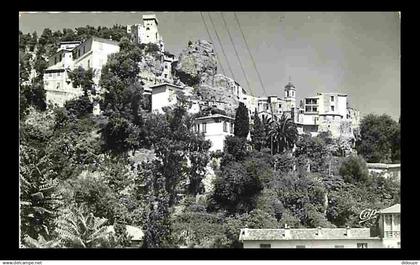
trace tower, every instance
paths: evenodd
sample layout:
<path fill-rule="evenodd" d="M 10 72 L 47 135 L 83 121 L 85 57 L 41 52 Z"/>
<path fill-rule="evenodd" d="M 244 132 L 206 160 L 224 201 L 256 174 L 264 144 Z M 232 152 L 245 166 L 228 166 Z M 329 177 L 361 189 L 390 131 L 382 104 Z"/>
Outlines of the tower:
<path fill-rule="evenodd" d="M 295 122 L 297 121 L 296 100 L 296 91 L 295 87 L 291 81 L 290 75 L 289 77 L 289 81 L 284 90 L 285 91 L 285 95 L 284 100 L 286 104 L 286 110 L 288 113 L 289 111 L 291 116 Z"/>

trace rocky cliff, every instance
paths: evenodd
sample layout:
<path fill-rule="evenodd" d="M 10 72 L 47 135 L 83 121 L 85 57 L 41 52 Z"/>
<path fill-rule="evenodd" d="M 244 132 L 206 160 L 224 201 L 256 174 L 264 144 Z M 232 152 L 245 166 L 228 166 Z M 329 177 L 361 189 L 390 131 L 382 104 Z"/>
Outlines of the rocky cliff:
<path fill-rule="evenodd" d="M 235 89 L 235 82 L 230 78 L 220 74 L 217 74 L 217 61 L 213 46 L 210 42 L 204 40 L 200 40 L 193 43 L 189 42 L 188 47 L 183 50 L 178 59 L 178 62 L 174 69 L 176 75 L 182 83 L 196 88 L 195 93 L 201 100 L 208 103 L 208 104 L 224 110 L 229 114 L 233 114 L 239 103 L 238 99 L 234 93 Z"/>
<path fill-rule="evenodd" d="M 204 40 L 200 40 L 193 43 L 190 41 L 187 48 L 182 51 L 178 58 L 178 62 L 175 68 L 175 73 L 180 79 L 180 81 L 190 86 L 194 86 L 205 83 L 206 84 L 211 84 L 214 76 L 217 72 L 217 64 L 216 55 L 214 51 L 213 45 L 209 42 Z"/>

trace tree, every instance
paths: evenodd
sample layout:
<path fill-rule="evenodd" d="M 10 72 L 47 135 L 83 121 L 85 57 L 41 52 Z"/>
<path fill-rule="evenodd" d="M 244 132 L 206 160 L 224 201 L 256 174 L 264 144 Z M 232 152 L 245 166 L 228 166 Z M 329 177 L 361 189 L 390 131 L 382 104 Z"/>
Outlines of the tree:
<path fill-rule="evenodd" d="M 248 136 L 249 130 L 249 123 L 248 110 L 243 102 L 240 102 L 239 105 L 238 109 L 236 111 L 234 126 L 234 135 L 241 138 L 245 138 Z"/>
<path fill-rule="evenodd" d="M 345 181 L 350 183 L 359 182 L 365 182 L 368 180 L 369 174 L 368 170 L 367 165 L 363 158 L 359 156 L 349 156 L 343 161 L 339 171 L 339 174 L 343 177 Z"/>
<path fill-rule="evenodd" d="M 87 95 L 83 95 L 78 98 L 76 98 L 66 101 L 64 106 L 68 113 L 68 114 L 77 118 L 82 118 L 92 113 L 93 109 L 93 103 L 92 103 Z"/>
<path fill-rule="evenodd" d="M 272 154 L 281 153 L 286 150 L 292 149 L 297 141 L 298 137 L 298 133 L 295 124 L 292 119 L 283 114 L 279 121 L 272 119 L 269 122 L 270 130 L 268 135 L 272 142 Z"/>
<path fill-rule="evenodd" d="M 255 208 L 257 194 L 258 195 L 263 187 L 261 182 L 257 176 L 244 167 L 242 163 L 234 162 L 224 167 L 220 175 L 216 177 L 214 184 L 214 191 L 212 198 L 222 209 L 226 209 L 230 213 L 240 213 L 247 212 Z"/>
<path fill-rule="evenodd" d="M 222 166 L 227 163 L 231 160 L 238 161 L 242 161 L 249 153 L 247 146 L 247 141 L 245 138 L 241 138 L 236 136 L 228 136 L 225 138 L 224 151 L 224 158 L 223 156 Z"/>
<path fill-rule="evenodd" d="M 151 162 L 142 164 L 143 171 L 140 173 L 144 175 L 147 193 L 148 207 L 146 222 L 144 228 L 145 231 L 143 245 L 144 248 L 163 248 L 172 246 L 171 229 L 169 207 L 169 195 L 166 189 L 165 180 L 161 172 L 160 166 L 158 161 L 155 160 Z"/>
<path fill-rule="evenodd" d="M 265 146 L 265 138 L 266 138 L 264 125 L 261 121 L 258 115 L 258 113 L 259 112 L 255 111 L 253 129 L 251 133 L 251 137 L 253 146 L 256 150 L 260 151 L 263 146 Z"/>
<path fill-rule="evenodd" d="M 95 217 L 92 213 L 88 213 L 87 210 L 82 207 L 77 207 L 64 211 L 57 222 L 57 231 L 59 238 L 63 241 L 65 246 L 75 248 L 97 248 L 110 247 L 109 240 L 109 232 L 106 224 L 108 219 Z"/>
<path fill-rule="evenodd" d="M 325 143 L 321 138 L 317 137 L 313 137 L 305 135 L 298 140 L 296 144 L 296 149 L 294 154 L 297 159 L 297 163 L 300 170 L 306 170 L 309 162 L 311 172 L 317 172 L 324 173 L 328 172 L 330 153 Z"/>
<path fill-rule="evenodd" d="M 140 131 L 139 127 L 133 124 L 128 120 L 118 113 L 113 113 L 105 127 L 101 130 L 101 134 L 104 144 L 104 148 L 118 154 L 137 148 L 139 145 L 138 138 Z"/>
<path fill-rule="evenodd" d="M 362 119 L 360 127 L 360 140 L 356 142 L 356 148 L 359 154 L 363 156 L 368 163 L 379 163 L 377 162 L 387 163 L 391 162 L 392 154 L 396 154 L 400 149 L 394 144 L 398 142 L 399 132 L 399 124 L 386 114 L 380 116 L 373 114 L 369 114 Z M 394 155 L 395 158 L 398 158 L 398 155 Z M 394 153 L 393 150 L 393 145 L 394 147 Z"/>
<path fill-rule="evenodd" d="M 59 246 L 60 242 L 60 241 L 55 239 L 47 241 L 42 235 L 39 235 L 37 240 L 29 236 L 25 236 L 23 246 L 27 248 L 55 248 Z"/>
<path fill-rule="evenodd" d="M 81 66 L 79 66 L 79 67 L 68 73 L 69 77 L 71 80 L 73 87 L 76 88 L 80 86 L 83 90 L 85 95 L 87 96 L 89 91 L 91 94 L 95 94 L 95 92 L 93 78 L 95 74 L 93 69 L 91 68 L 90 68 L 86 70 Z"/>

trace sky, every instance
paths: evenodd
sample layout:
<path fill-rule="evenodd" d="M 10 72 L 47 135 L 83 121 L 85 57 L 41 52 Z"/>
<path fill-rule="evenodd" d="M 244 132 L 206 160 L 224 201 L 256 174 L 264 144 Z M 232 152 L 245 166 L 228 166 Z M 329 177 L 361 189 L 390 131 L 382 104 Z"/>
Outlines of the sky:
<path fill-rule="evenodd" d="M 350 106 L 360 110 L 362 116 L 370 113 L 387 114 L 398 120 L 400 113 L 400 14 L 396 12 L 236 12 L 247 43 L 262 81 L 260 82 L 233 12 L 202 12 L 221 64 L 227 76 L 233 77 L 251 94 L 258 96 L 276 95 L 284 97 L 284 87 L 290 79 L 296 87 L 297 102 L 305 97 L 314 96 L 319 92 L 338 92 L 348 94 Z M 186 47 L 189 40 L 210 40 L 200 12 L 50 12 L 24 12 L 19 14 L 19 26 L 23 33 L 37 32 L 39 37 L 44 28 L 59 30 L 89 25 L 94 26 L 105 26 L 135 24 L 142 23 L 142 14 L 156 14 L 159 22 L 159 32 L 163 38 L 166 50 L 177 55 Z M 236 47 L 239 59 L 233 48 Z M 230 64 L 233 74 L 229 73 Z M 233 42 L 229 38 L 229 29 Z M 217 72 L 222 73 L 219 66 Z M 244 76 L 245 72 L 249 85 Z M 226 28 L 223 17 L 227 24 Z"/>

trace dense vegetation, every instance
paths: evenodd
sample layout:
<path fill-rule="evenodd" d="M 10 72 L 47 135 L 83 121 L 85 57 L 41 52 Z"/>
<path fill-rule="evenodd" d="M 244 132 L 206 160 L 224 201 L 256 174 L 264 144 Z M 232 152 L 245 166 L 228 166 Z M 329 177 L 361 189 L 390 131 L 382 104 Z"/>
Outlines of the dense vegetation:
<path fill-rule="evenodd" d="M 145 233 L 143 247 L 241 247 L 238 237 L 240 228 L 278 228 L 286 224 L 293 227 L 326 227 L 359 226 L 358 215 L 364 208 L 383 208 L 399 202 L 400 188 L 397 181 L 367 174 L 365 159 L 379 161 L 399 157 L 399 130 L 388 131 L 381 141 L 381 148 L 377 150 L 372 147 L 374 141 L 370 135 L 378 135 L 376 117 L 371 115 L 363 119 L 358 147 L 360 156 L 342 156 L 340 143 L 324 133 L 317 137 L 298 136 L 295 125 L 286 115 L 277 120 L 255 117 L 253 126 L 248 123 L 248 111 L 244 105 L 240 105 L 235 119 L 235 135 L 226 138 L 223 152 L 209 154 L 210 143 L 201 135 L 193 132 L 193 118 L 182 104 L 166 109 L 164 114 L 154 114 L 145 110 L 142 86 L 138 76 L 138 63 L 144 54 L 153 51 L 130 42 L 119 26 L 110 29 L 86 27 L 60 32 L 45 30 L 39 39 L 35 35 L 20 34 L 21 95 L 20 140 L 21 236 L 22 244 L 27 247 L 125 247 L 130 244 L 124 225 L 140 226 Z M 75 71 L 72 79 L 83 87 L 86 93 L 79 98 L 67 102 L 65 106 L 46 110 L 42 84 L 42 74 L 46 64 L 44 56 L 59 41 L 85 38 L 90 35 L 106 37 L 110 35 L 121 43 L 121 51 L 111 56 L 103 69 L 99 85 L 106 91 L 100 102 L 104 114 L 97 116 L 91 114 L 92 106 L 87 97 L 92 85 L 90 73 L 81 69 Z M 33 81 L 27 83 L 30 69 L 35 69 L 37 75 Z M 36 53 L 33 67 L 27 56 L 35 49 Z M 213 178 L 211 189 L 206 188 L 203 180 Z M 115 234 L 108 234 L 108 225 L 114 225 Z M 252 139 L 246 139 L 249 131 Z"/>

